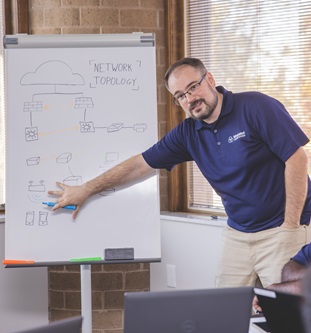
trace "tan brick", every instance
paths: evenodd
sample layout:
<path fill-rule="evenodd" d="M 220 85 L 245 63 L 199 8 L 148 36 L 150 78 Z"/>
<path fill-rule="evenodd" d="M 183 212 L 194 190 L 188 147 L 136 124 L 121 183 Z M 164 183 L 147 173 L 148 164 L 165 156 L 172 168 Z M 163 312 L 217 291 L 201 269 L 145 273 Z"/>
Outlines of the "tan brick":
<path fill-rule="evenodd" d="M 102 6 L 111 6 L 116 8 L 117 7 L 125 7 L 129 8 L 134 7 L 138 7 L 139 5 L 139 0 L 102 0 L 101 2 Z"/>
<path fill-rule="evenodd" d="M 52 308 L 63 308 L 65 304 L 64 299 L 64 292 L 60 291 L 61 292 L 54 291 L 50 291 L 49 294 L 49 307 Z"/>
<path fill-rule="evenodd" d="M 56 34 L 61 34 L 62 31 L 61 28 L 31 28 L 30 31 L 31 34 L 43 34 L 41 35 L 48 34 L 53 34 L 58 35 Z"/>
<path fill-rule="evenodd" d="M 141 267 L 140 263 L 134 263 L 132 264 L 105 264 L 104 266 L 104 270 L 108 272 L 115 271 L 113 272 L 122 271 L 127 271 L 140 270 L 141 268 Z"/>
<path fill-rule="evenodd" d="M 149 271 L 150 269 L 150 263 L 148 262 L 144 263 L 142 263 L 142 269 L 147 270 Z"/>
<path fill-rule="evenodd" d="M 68 318 L 77 316 L 81 316 L 81 311 L 69 310 L 54 309 L 50 314 L 49 320 L 52 322 L 53 321 L 60 320 Z"/>
<path fill-rule="evenodd" d="M 150 273 L 147 271 L 142 271 L 138 272 L 132 272 L 126 273 L 125 280 L 125 289 L 128 290 L 141 290 L 150 289 Z"/>
<path fill-rule="evenodd" d="M 79 292 L 66 292 L 65 295 L 65 308 L 69 310 L 80 310 L 81 308 L 81 293 Z"/>
<path fill-rule="evenodd" d="M 132 33 L 134 30 L 135 32 L 139 31 L 138 29 L 131 27 L 123 27 L 118 26 L 114 27 L 101 27 L 101 33 Z"/>
<path fill-rule="evenodd" d="M 31 3 L 31 8 L 42 7 L 46 8 L 51 7 L 59 7 L 61 4 L 61 0 L 31 0 L 30 5 Z"/>
<path fill-rule="evenodd" d="M 77 7 L 86 6 L 99 6 L 100 4 L 100 0 L 62 0 L 62 6 L 73 6 Z"/>
<path fill-rule="evenodd" d="M 103 265 L 101 264 L 93 264 L 95 265 L 91 265 L 91 271 L 94 272 L 99 272 L 103 270 Z"/>
<path fill-rule="evenodd" d="M 81 25 L 84 26 L 118 26 L 119 24 L 119 13 L 118 9 L 114 9 L 92 8 L 81 8 Z"/>
<path fill-rule="evenodd" d="M 69 272 L 80 272 L 80 265 L 67 265 L 66 267 L 65 265 L 65 270 Z"/>
<path fill-rule="evenodd" d="M 164 8 L 164 1 L 166 0 L 141 0 L 141 7 L 148 8 Z"/>
<path fill-rule="evenodd" d="M 106 311 L 93 311 L 92 317 L 93 321 L 93 329 L 115 329 L 122 328 L 123 322 L 122 323 L 123 318 L 123 314 L 122 310 L 110 310 Z"/>
<path fill-rule="evenodd" d="M 156 27 L 157 25 L 157 12 L 154 10 L 144 10 L 146 9 L 140 10 L 130 9 L 128 10 L 121 10 L 120 12 L 121 24 L 122 26 L 143 27 Z"/>
<path fill-rule="evenodd" d="M 104 306 L 103 305 L 102 297 L 103 293 L 101 292 L 94 292 L 93 290 L 92 295 L 92 309 L 94 310 L 98 310 L 103 309 Z"/>
<path fill-rule="evenodd" d="M 104 309 L 118 309 L 123 308 L 124 304 L 124 291 L 107 291 L 109 292 L 104 292 Z"/>
<path fill-rule="evenodd" d="M 34 9 L 32 12 L 32 16 L 31 14 L 29 18 L 30 24 L 30 25 L 32 28 L 37 27 L 43 27 L 44 25 L 44 10 L 40 8 L 41 9 Z"/>
<path fill-rule="evenodd" d="M 49 276 L 49 289 L 54 290 L 80 290 L 80 284 L 81 286 L 80 279 L 80 274 L 78 273 L 50 273 Z"/>
<path fill-rule="evenodd" d="M 62 32 L 65 34 L 97 34 L 101 33 L 101 31 L 99 27 L 87 27 L 89 28 L 81 27 L 66 27 L 62 29 Z"/>
<path fill-rule="evenodd" d="M 64 266 L 58 265 L 60 266 L 49 266 L 48 269 L 49 272 L 58 271 L 58 272 L 61 271 L 65 271 L 65 266 Z"/>
<path fill-rule="evenodd" d="M 122 273 L 95 273 L 93 274 L 92 275 L 92 290 L 96 291 L 109 290 L 118 290 L 123 289 L 123 277 Z"/>
<path fill-rule="evenodd" d="M 44 14 L 45 26 L 49 26 L 51 27 L 58 26 L 56 27 L 63 26 L 70 26 L 79 25 L 80 23 L 80 18 L 79 9 L 75 8 L 66 8 L 60 7 L 62 8 L 57 8 L 49 9 L 45 10 Z"/>

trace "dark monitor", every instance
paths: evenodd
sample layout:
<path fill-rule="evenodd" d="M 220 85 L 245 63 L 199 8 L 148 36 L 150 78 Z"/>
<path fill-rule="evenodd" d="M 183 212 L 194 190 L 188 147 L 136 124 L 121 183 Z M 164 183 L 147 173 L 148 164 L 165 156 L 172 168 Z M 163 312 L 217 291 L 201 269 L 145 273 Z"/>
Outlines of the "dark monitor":
<path fill-rule="evenodd" d="M 82 317 L 74 317 L 70 318 L 57 321 L 52 322 L 49 324 L 42 326 L 17 332 L 15 333 L 79 333 L 81 332 L 82 322 Z"/>
<path fill-rule="evenodd" d="M 154 292 L 125 292 L 124 323 L 124 333 L 217 333 L 248 333 L 251 314 L 252 310 L 253 288 L 249 287 L 240 287 L 236 288 L 219 288 L 199 290 L 181 290 Z"/>

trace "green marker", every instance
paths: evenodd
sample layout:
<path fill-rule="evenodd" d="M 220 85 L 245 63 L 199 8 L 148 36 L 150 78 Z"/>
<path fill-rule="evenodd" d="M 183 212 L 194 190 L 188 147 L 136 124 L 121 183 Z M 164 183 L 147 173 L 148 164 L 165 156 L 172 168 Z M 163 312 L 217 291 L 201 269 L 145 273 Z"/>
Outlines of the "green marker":
<path fill-rule="evenodd" d="M 80 262 L 95 261 L 100 261 L 103 259 L 100 257 L 91 257 L 89 258 L 78 258 L 70 259 L 71 262 Z"/>

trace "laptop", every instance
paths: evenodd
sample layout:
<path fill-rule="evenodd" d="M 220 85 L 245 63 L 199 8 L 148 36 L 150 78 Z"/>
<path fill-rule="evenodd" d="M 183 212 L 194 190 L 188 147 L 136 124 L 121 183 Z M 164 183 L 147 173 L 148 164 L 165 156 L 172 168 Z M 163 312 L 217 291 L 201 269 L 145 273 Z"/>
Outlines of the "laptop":
<path fill-rule="evenodd" d="M 126 292 L 124 296 L 124 333 L 216 333 L 248 333 L 250 319 L 252 310 L 253 287 L 237 287 L 235 288 L 220 288 L 197 290 L 185 290 L 142 292 Z"/>
<path fill-rule="evenodd" d="M 42 326 L 30 329 L 27 329 L 23 331 L 17 332 L 15 333 L 79 333 L 81 332 L 82 322 L 82 317 L 74 317 L 66 319 L 65 319 L 52 322 L 49 324 Z"/>
<path fill-rule="evenodd" d="M 264 289 L 258 288 L 254 288 L 254 292 L 258 299 L 258 303 L 262 309 L 263 314 L 267 322 L 258 324 L 254 323 L 251 325 L 259 327 L 258 332 L 283 333 L 304 333 L 305 331 L 302 314 L 303 298 L 302 296 Z"/>

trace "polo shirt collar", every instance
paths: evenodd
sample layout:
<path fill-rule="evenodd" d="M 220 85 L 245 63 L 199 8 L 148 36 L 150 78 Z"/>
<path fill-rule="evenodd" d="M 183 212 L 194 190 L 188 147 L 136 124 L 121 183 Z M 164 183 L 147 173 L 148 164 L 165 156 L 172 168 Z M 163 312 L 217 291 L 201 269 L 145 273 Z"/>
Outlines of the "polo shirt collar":
<path fill-rule="evenodd" d="M 223 86 L 217 86 L 216 88 L 219 93 L 223 94 L 223 99 L 221 111 L 219 117 L 215 122 L 211 124 L 207 124 L 206 122 L 202 121 L 195 121 L 195 130 L 199 130 L 204 127 L 205 128 L 213 128 L 217 124 L 218 120 L 222 118 L 233 111 L 233 95 L 231 91 L 227 91 Z"/>

